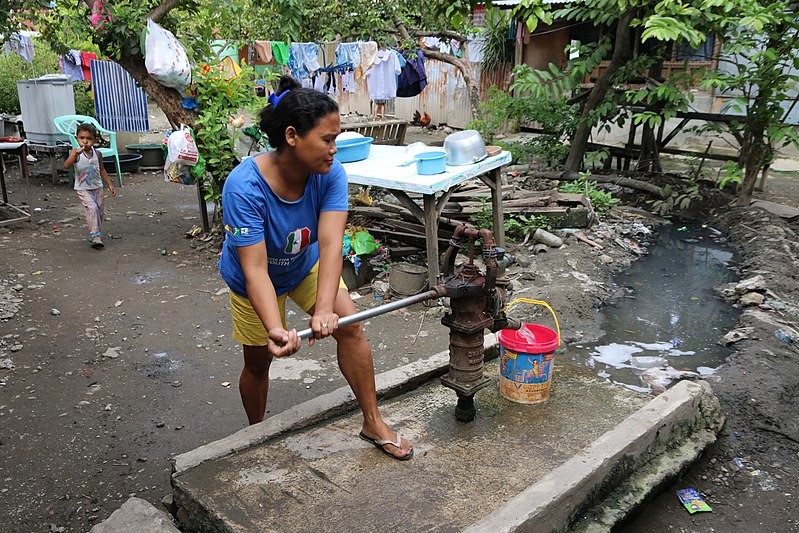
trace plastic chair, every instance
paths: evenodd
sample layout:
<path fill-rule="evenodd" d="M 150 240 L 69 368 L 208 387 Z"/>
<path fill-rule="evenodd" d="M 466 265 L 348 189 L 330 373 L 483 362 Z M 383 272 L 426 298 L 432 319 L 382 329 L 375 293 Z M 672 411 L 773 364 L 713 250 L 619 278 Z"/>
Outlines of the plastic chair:
<path fill-rule="evenodd" d="M 110 146 L 106 148 L 97 148 L 104 160 L 109 157 L 114 156 L 119 186 L 122 186 L 122 175 L 120 167 L 119 154 L 117 147 L 116 132 L 104 128 L 93 118 L 89 116 L 79 115 L 62 115 L 53 119 L 55 125 L 59 132 L 68 136 L 72 148 L 79 148 L 76 138 L 77 126 L 84 123 L 92 124 L 100 134 L 104 134 L 108 136 Z"/>

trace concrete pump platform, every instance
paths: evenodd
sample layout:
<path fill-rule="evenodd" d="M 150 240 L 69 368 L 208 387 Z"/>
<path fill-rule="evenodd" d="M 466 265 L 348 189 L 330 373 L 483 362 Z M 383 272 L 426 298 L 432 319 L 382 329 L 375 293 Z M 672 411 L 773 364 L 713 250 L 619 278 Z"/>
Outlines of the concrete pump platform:
<path fill-rule="evenodd" d="M 176 457 L 173 468 L 173 510 L 183 531 L 257 532 L 278 531 L 353 531 L 603 531 L 619 521 L 657 486 L 691 463 L 714 438 L 723 421 L 710 387 L 705 382 L 681 382 L 654 399 L 599 380 L 583 368 L 557 358 L 550 400 L 525 406 L 499 396 L 497 359 L 485 364 L 493 383 L 476 394 L 477 418 L 471 423 L 458 422 L 454 416 L 456 394 L 436 379 L 447 370 L 448 354 L 444 352 L 376 376 L 384 419 L 415 444 L 415 458 L 404 462 L 394 460 L 358 437 L 362 420 L 349 388 L 343 388 L 304 403 L 227 437 Z M 486 335 L 487 356 L 497 355 L 495 336 Z"/>

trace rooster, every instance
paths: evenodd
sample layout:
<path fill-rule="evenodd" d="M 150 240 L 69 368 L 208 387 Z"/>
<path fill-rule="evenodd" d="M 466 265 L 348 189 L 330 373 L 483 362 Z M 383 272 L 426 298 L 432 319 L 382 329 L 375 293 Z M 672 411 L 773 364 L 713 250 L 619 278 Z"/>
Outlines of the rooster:
<path fill-rule="evenodd" d="M 417 109 L 413 115 L 412 125 L 419 126 L 425 128 L 429 128 L 432 120 L 429 114 L 425 112 L 423 115 Z"/>

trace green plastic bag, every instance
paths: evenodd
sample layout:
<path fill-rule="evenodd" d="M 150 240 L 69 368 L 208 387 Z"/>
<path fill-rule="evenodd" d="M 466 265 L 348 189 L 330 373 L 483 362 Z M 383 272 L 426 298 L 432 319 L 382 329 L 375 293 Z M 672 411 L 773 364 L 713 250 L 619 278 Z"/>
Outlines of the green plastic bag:
<path fill-rule="evenodd" d="M 352 250 L 358 255 L 370 254 L 376 251 L 379 247 L 372 235 L 367 232 L 356 232 L 354 240 L 351 241 Z"/>

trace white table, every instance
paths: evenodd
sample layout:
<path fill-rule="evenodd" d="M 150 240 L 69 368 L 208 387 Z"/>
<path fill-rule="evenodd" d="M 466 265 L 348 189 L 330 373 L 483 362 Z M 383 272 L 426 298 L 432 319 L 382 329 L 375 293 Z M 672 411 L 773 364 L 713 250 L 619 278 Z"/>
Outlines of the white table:
<path fill-rule="evenodd" d="M 505 243 L 500 168 L 512 162 L 511 152 L 505 151 L 474 164 L 459 166 L 447 166 L 444 173 L 433 175 L 417 175 L 415 162 L 405 166 L 401 164 L 413 159 L 413 154 L 422 151 L 442 150 L 435 147 L 372 145 L 368 159 L 343 165 L 348 175 L 349 183 L 386 188 L 425 226 L 429 280 L 431 287 L 437 284 L 437 278 L 440 271 L 438 233 L 440 214 L 456 186 L 473 178 L 480 178 L 492 191 L 493 225 L 493 235 L 497 246 L 504 247 Z M 423 195 L 423 209 L 418 206 L 406 193 L 418 193 Z"/>

